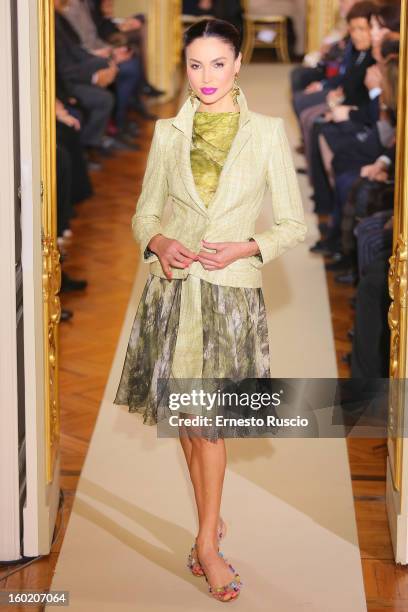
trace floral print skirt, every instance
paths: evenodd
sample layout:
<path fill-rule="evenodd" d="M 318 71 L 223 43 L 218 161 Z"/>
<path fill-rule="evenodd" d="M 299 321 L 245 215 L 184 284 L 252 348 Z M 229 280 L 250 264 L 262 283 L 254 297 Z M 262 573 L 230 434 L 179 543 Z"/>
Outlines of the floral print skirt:
<path fill-rule="evenodd" d="M 202 379 L 222 379 L 270 378 L 269 340 L 265 307 L 262 288 L 220 286 L 194 277 L 194 282 L 200 282 L 202 331 Z M 146 282 L 133 322 L 121 376 L 114 403 L 128 406 L 129 412 L 142 413 L 144 424 L 155 425 L 160 419 L 158 389 L 158 379 L 172 379 L 172 365 L 179 328 L 182 283 L 190 282 L 191 274 L 185 279 L 174 279 L 170 281 L 150 273 Z M 222 428 L 212 427 L 200 427 L 200 434 L 213 441 L 223 436 Z M 196 409 L 183 408 L 183 414 L 196 414 Z"/>

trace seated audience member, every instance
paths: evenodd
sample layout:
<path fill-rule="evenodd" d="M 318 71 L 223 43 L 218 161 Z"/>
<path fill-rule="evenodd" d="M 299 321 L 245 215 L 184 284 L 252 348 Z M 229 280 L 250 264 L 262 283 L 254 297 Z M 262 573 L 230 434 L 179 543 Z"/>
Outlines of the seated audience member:
<path fill-rule="evenodd" d="M 340 233 L 342 211 L 349 191 L 353 183 L 359 175 L 374 179 L 390 169 L 392 173 L 395 156 L 395 135 L 398 62 L 398 41 L 394 38 L 399 35 L 391 34 L 391 38 L 385 37 L 381 47 L 384 54 L 389 50 L 394 50 L 380 60 L 379 65 L 381 77 L 381 104 L 377 122 L 362 128 L 349 119 L 336 124 L 324 126 L 319 136 L 321 148 L 326 159 L 325 166 L 329 165 L 335 184 L 335 203 L 330 231 L 322 246 L 328 252 L 336 252 L 336 243 Z"/>
<path fill-rule="evenodd" d="M 292 88 L 292 96 L 291 100 L 295 113 L 294 99 L 296 93 L 302 93 L 309 94 L 322 92 L 324 86 L 328 79 L 338 75 L 345 58 L 345 54 L 349 37 L 348 32 L 345 37 L 339 41 L 331 45 L 316 67 L 312 68 L 306 68 L 302 66 L 298 68 L 301 72 L 297 75 L 292 73 Z M 315 99 L 317 103 L 325 99 L 321 93 Z"/>
<path fill-rule="evenodd" d="M 383 378 L 389 376 L 389 354 L 390 334 L 387 316 L 390 303 L 388 283 L 389 259 L 392 253 L 395 158 L 395 142 L 390 151 L 389 156 L 381 157 L 360 169 L 360 176 L 352 185 L 350 198 L 345 209 L 348 219 L 343 215 L 342 227 L 343 231 L 343 261 L 337 260 L 338 266 L 333 265 L 328 269 L 341 269 L 345 264 L 351 265 L 346 256 L 351 253 L 356 266 L 354 280 L 350 269 L 336 277 L 337 282 L 357 282 L 355 301 L 355 318 L 352 333 L 352 350 L 350 356 L 351 374 L 352 378 Z M 381 72 L 382 76 L 381 111 L 387 113 L 390 124 L 395 127 L 398 73 L 398 53 L 389 53 L 381 63 Z M 382 55 L 390 40 L 395 44 L 395 38 L 385 36 L 381 46 Z M 353 228 L 353 240 L 350 233 Z"/>
<path fill-rule="evenodd" d="M 375 9 L 374 3 L 364 0 L 361 2 L 357 2 L 349 12 L 347 16 L 349 31 L 349 38 L 347 42 L 343 61 L 336 76 L 317 83 L 320 91 L 316 91 L 316 83 L 312 83 L 302 92 L 295 93 L 293 101 L 295 111 L 299 118 L 303 110 L 323 104 L 331 105 L 346 97 L 349 92 L 348 99 L 360 101 L 368 95 L 363 81 L 367 67 L 375 62 L 370 52 L 371 45 L 369 20 Z"/>
<path fill-rule="evenodd" d="M 58 209 L 58 237 L 62 237 L 66 235 L 72 236 L 72 232 L 68 232 L 70 218 L 74 217 L 73 210 L 73 205 L 77 204 L 90 197 L 93 192 L 87 169 L 86 161 L 84 155 L 82 146 L 80 142 L 80 132 L 81 126 L 77 117 L 73 116 L 60 100 L 56 99 L 56 137 L 57 145 L 66 152 L 69 158 L 69 164 L 72 171 L 72 175 L 69 181 L 69 196 L 65 205 Z M 60 203 L 58 200 L 58 208 Z"/>
<path fill-rule="evenodd" d="M 323 39 L 319 50 L 309 52 L 305 54 L 301 65 L 294 68 L 291 72 L 291 80 L 292 94 L 296 91 L 304 90 L 310 83 L 319 81 L 323 78 L 322 73 L 322 67 L 325 63 L 325 56 L 339 43 L 347 36 L 347 27 L 346 16 L 349 11 L 357 0 L 338 0 L 339 15 L 338 20 L 331 31 Z"/>
<path fill-rule="evenodd" d="M 356 109 L 342 105 L 335 106 L 332 110 L 335 122 L 344 121 L 348 119 L 352 120 L 355 126 L 358 124 L 363 125 L 375 123 L 378 119 L 379 109 L 379 98 L 381 91 L 381 76 L 379 64 L 390 52 L 398 52 L 400 8 L 399 5 L 393 5 L 377 6 L 370 19 L 371 52 L 376 63 L 367 69 L 365 84 L 369 92 L 369 99 L 366 104 Z M 381 46 L 385 37 L 388 41 L 387 45 L 381 52 Z M 397 42 L 396 48 L 392 50 L 393 40 Z"/>
<path fill-rule="evenodd" d="M 140 93 L 147 96 L 156 97 L 165 93 L 164 91 L 156 88 L 148 82 L 147 75 L 147 21 L 143 14 L 137 14 L 118 21 L 114 21 L 113 0 L 89 0 L 90 10 L 100 38 L 114 45 L 118 34 L 120 33 L 125 37 L 127 46 L 131 49 L 134 54 L 140 58 L 141 77 L 139 85 L 139 89 Z"/>
<path fill-rule="evenodd" d="M 73 235 L 70 225 L 71 218 L 75 216 L 74 205 L 78 204 L 91 196 L 93 192 L 87 171 L 86 163 L 80 141 L 79 134 L 81 126 L 79 120 L 67 110 L 61 100 L 56 99 L 56 176 L 57 198 L 57 241 L 61 256 L 62 268 L 66 253 L 66 243 Z M 60 293 L 85 289 L 88 281 L 81 279 L 75 279 L 71 277 L 62 269 Z M 73 315 L 72 311 L 63 308 L 61 314 L 61 321 L 68 321 Z"/>
<path fill-rule="evenodd" d="M 358 108 L 367 104 L 369 96 L 365 83 L 366 69 L 373 64 L 374 60 L 371 54 L 371 43 L 369 22 L 370 12 L 375 6 L 369 2 L 357 2 L 350 11 L 347 17 L 350 29 L 350 46 L 349 59 L 345 73 L 328 81 L 335 81 L 336 88 L 329 91 L 324 102 L 303 110 L 300 116 L 300 120 L 307 163 L 307 170 L 310 184 L 314 187 L 316 211 L 321 212 L 330 212 L 333 206 L 332 197 L 332 187 L 328 181 L 321 159 L 318 139 L 319 135 L 325 128 L 325 124 L 330 118 L 328 113 L 329 109 L 340 103 L 348 107 Z"/>
<path fill-rule="evenodd" d="M 131 141 L 132 136 L 126 131 L 127 112 L 130 106 L 132 95 L 136 95 L 141 78 L 141 71 L 139 58 L 135 57 L 132 51 L 128 48 L 125 40 L 114 47 L 100 38 L 90 8 L 90 0 L 68 0 L 65 5 L 63 13 L 65 19 L 69 22 L 80 38 L 82 45 L 89 53 L 109 59 L 117 66 L 118 70 L 114 83 L 115 101 L 114 117 L 118 132 L 117 137 L 122 143 L 124 148 L 137 148 Z"/>
<path fill-rule="evenodd" d="M 114 99 L 112 93 L 106 89 L 115 79 L 117 72 L 117 67 L 106 59 L 89 53 L 82 47 L 79 37 L 60 13 L 61 8 L 64 4 L 63 0 L 55 0 L 56 13 L 55 18 L 55 33 L 56 63 L 60 77 L 69 96 L 76 99 L 79 107 L 83 112 L 83 120 L 80 133 L 81 141 L 89 155 L 105 152 L 108 148 L 105 143 L 105 133 L 114 104 Z"/>
<path fill-rule="evenodd" d="M 367 267 L 364 274 L 358 284 L 356 294 L 356 306 L 351 358 L 351 378 L 384 378 L 389 376 L 389 362 L 390 332 L 387 320 L 388 311 L 390 304 L 390 298 L 388 288 L 388 279 L 389 259 L 392 249 L 382 251 Z"/>

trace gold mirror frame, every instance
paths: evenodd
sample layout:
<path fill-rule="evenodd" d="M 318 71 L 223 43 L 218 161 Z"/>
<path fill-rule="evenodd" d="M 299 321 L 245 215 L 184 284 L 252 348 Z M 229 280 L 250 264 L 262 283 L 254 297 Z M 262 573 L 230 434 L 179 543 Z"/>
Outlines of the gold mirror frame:
<path fill-rule="evenodd" d="M 391 333 L 390 350 L 390 386 L 388 424 L 388 438 L 387 443 L 394 490 L 401 491 L 402 469 L 402 461 L 405 403 L 405 380 L 407 373 L 407 258 L 408 234 L 408 216 L 407 212 L 408 200 L 407 186 L 408 174 L 408 152 L 407 139 L 408 135 L 407 116 L 407 71 L 408 67 L 407 48 L 407 29 L 408 25 L 407 2 L 401 2 L 401 13 L 398 96 L 397 127 L 393 236 L 393 253 L 389 260 L 390 264 L 388 279 L 388 284 L 391 302 L 388 314 L 388 321 Z"/>
<path fill-rule="evenodd" d="M 38 0 L 39 49 L 40 107 L 41 185 L 42 219 L 42 277 L 43 301 L 44 371 L 46 482 L 50 483 L 53 479 L 55 463 L 59 447 L 60 425 L 60 413 L 58 393 L 58 326 L 60 319 L 61 308 L 58 294 L 61 284 L 60 254 L 57 245 L 56 157 L 55 74 L 54 23 L 54 3 L 49 0 Z"/>

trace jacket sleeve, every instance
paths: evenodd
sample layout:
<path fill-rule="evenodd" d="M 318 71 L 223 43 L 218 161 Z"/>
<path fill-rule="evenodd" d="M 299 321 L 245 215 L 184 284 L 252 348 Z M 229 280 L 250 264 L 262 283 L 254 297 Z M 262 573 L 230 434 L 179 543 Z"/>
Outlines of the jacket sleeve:
<path fill-rule="evenodd" d="M 158 256 L 151 251 L 147 246 L 152 237 L 159 233 L 163 233 L 161 222 L 161 218 L 168 195 L 169 191 L 164 162 L 164 156 L 160 133 L 161 120 L 159 118 L 156 122 L 142 185 L 142 189 L 136 205 L 136 211 L 132 218 L 131 222 L 133 235 L 136 241 L 140 242 L 142 261 L 149 263 L 158 260 Z"/>
<path fill-rule="evenodd" d="M 259 268 L 289 249 L 304 241 L 307 232 L 302 201 L 296 173 L 289 144 L 282 119 L 278 118 L 276 122 L 276 127 L 273 133 L 267 172 L 267 182 L 271 192 L 273 213 L 275 224 L 269 229 L 260 233 L 253 234 L 252 238 L 258 243 L 262 260 L 254 259 L 254 265 Z"/>

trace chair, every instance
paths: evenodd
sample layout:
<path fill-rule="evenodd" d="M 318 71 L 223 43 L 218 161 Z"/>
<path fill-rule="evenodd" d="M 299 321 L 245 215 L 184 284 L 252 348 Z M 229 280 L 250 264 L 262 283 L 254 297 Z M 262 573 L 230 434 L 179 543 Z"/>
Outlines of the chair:
<path fill-rule="evenodd" d="M 281 62 L 290 62 L 287 33 L 288 29 L 288 19 L 286 15 L 263 14 L 251 13 L 249 0 L 242 0 L 244 23 L 243 52 L 243 60 L 246 64 L 250 62 L 254 48 L 275 48 Z M 274 38 L 269 42 L 261 40 L 257 37 L 258 32 L 266 29 L 273 30 L 274 34 Z"/>

